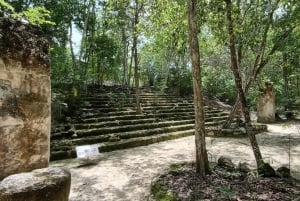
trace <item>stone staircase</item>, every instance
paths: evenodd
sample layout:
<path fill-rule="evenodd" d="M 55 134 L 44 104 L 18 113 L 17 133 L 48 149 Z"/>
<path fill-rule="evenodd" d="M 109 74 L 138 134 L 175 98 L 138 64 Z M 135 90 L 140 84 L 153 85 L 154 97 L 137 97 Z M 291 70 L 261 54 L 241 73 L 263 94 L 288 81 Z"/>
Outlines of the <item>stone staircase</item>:
<path fill-rule="evenodd" d="M 142 110 L 142 114 L 136 114 L 135 109 L 135 98 L 134 91 L 119 89 L 113 91 L 113 88 L 102 88 L 100 89 L 89 89 L 89 94 L 82 99 L 80 110 L 80 116 L 77 116 L 77 120 L 71 123 L 56 126 L 51 133 L 51 155 L 50 160 L 56 160 L 76 157 L 75 147 L 79 145 L 97 144 L 100 152 L 110 151 L 118 149 L 140 146 L 181 137 L 194 135 L 194 110 L 192 98 L 182 98 L 177 96 L 164 94 L 159 94 L 146 90 L 142 90 L 140 94 Z M 208 135 L 217 135 L 221 132 L 211 132 L 219 130 L 215 128 L 219 128 L 226 118 L 229 112 L 218 109 L 205 106 L 205 124 L 208 131 Z"/>

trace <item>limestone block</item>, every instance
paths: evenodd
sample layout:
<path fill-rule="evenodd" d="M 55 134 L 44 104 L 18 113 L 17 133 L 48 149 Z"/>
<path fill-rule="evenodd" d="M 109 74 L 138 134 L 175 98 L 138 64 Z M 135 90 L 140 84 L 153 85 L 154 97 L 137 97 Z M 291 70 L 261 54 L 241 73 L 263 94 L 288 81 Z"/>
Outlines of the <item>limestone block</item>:
<path fill-rule="evenodd" d="M 51 94 L 50 79 L 49 46 L 46 39 L 42 35 L 41 31 L 21 22 L 3 18 L 0 18 L 0 180 L 9 175 L 40 168 L 47 167 L 49 162 L 50 122 Z"/>
<path fill-rule="evenodd" d="M 0 182 L 0 201 L 68 201 L 69 193 L 70 192 L 71 176 L 69 171 L 65 169 L 51 167 L 49 168 L 38 169 L 31 172 L 25 173 L 15 174 L 7 177 Z"/>
<path fill-rule="evenodd" d="M 272 86 L 270 83 L 266 83 L 264 89 L 261 89 L 260 94 L 257 101 L 257 122 L 264 123 L 270 123 L 275 121 L 275 113 L 276 109 L 275 100 L 275 94 Z"/>

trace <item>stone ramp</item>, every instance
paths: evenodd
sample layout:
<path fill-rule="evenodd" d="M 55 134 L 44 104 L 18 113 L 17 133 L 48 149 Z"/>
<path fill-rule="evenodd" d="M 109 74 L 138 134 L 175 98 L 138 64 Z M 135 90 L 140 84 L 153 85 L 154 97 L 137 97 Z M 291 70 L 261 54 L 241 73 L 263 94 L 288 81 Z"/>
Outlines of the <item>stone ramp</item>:
<path fill-rule="evenodd" d="M 51 160 L 56 160 L 76 157 L 75 147 L 79 145 L 93 144 L 97 144 L 101 152 L 140 146 L 146 145 L 167 140 L 188 136 L 194 134 L 194 110 L 192 98 L 184 98 L 172 95 L 141 91 L 141 96 L 142 114 L 136 114 L 135 109 L 135 93 L 126 89 L 117 89 L 111 89 L 90 90 L 89 94 L 83 98 L 80 108 L 80 115 L 75 117 L 72 123 L 65 125 L 60 125 L 53 129 L 51 136 Z M 208 135 L 213 136 L 215 135 L 220 136 L 219 128 L 228 116 L 228 112 L 220 109 L 205 106 L 205 123 Z"/>

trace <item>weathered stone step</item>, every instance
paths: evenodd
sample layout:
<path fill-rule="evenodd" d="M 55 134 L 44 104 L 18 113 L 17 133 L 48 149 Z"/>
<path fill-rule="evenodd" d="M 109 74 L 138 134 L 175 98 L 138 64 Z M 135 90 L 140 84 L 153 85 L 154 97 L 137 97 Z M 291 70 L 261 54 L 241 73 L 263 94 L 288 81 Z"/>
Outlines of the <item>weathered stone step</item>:
<path fill-rule="evenodd" d="M 119 98 L 108 100 L 110 99 L 105 99 L 95 98 L 91 99 L 91 98 L 89 99 L 84 99 L 83 101 L 84 103 L 88 103 L 93 105 L 97 104 L 102 105 L 117 105 L 130 103 L 134 104 L 135 103 L 135 99 L 134 98 L 118 99 Z M 193 101 L 191 100 L 185 100 L 180 98 L 174 99 L 176 98 L 159 98 L 153 99 L 145 98 L 141 98 L 140 101 L 143 104 L 154 104 L 152 105 L 159 104 L 168 103 L 172 103 L 176 104 L 177 103 L 193 103 Z"/>
<path fill-rule="evenodd" d="M 103 116 L 103 114 L 96 113 L 92 113 L 88 114 L 83 118 L 82 117 L 82 122 L 87 123 L 99 122 L 103 121 L 103 122 L 115 120 L 119 120 L 126 119 L 130 120 L 133 119 L 154 118 L 160 118 L 177 117 L 190 116 L 188 117 L 194 118 L 194 111 L 191 110 L 190 112 L 186 111 L 182 112 L 176 112 L 170 111 L 162 113 L 146 113 L 138 115 L 133 111 L 128 114 L 127 110 L 125 115 L 123 112 L 114 113 L 110 113 L 110 115 Z M 217 110 L 209 110 L 205 111 L 205 116 L 206 118 L 215 117 L 221 117 L 228 116 L 228 112 L 221 111 Z M 219 111 L 218 113 L 216 112 Z"/>
<path fill-rule="evenodd" d="M 120 93 L 122 94 L 107 94 L 88 96 L 82 97 L 82 100 L 85 101 L 100 101 L 111 100 L 109 101 L 118 100 L 127 100 L 125 99 L 131 100 L 135 100 L 136 98 L 134 94 L 124 94 Z M 145 100 L 162 100 L 160 99 L 167 100 L 165 99 L 172 100 L 170 99 L 179 100 L 187 100 L 189 99 L 184 99 L 180 97 L 171 95 L 140 95 L 140 99 Z M 190 100 L 192 100 L 191 98 Z"/>
<path fill-rule="evenodd" d="M 123 111 L 109 112 L 104 115 L 111 116 L 115 116 L 130 115 L 136 115 L 136 111 L 134 110 L 130 110 L 126 111 Z M 82 115 L 84 119 L 85 118 L 95 118 L 101 116 L 103 116 L 103 114 L 99 113 L 95 112 L 97 113 L 95 113 L 91 111 L 88 113 L 86 113 Z"/>
<path fill-rule="evenodd" d="M 168 133 L 167 133 L 151 136 L 142 137 L 134 138 L 127 139 L 116 142 L 108 142 L 100 143 L 98 144 L 98 148 L 100 152 L 104 152 L 116 150 L 121 149 L 130 148 L 139 146 L 143 146 L 159 142 L 178 138 L 193 135 L 194 133 L 194 129 L 190 129 L 192 130 L 187 130 Z M 73 147 L 73 148 L 69 150 L 65 150 L 51 151 L 50 160 L 57 160 L 69 158 L 75 158 L 76 156 L 75 147 Z"/>
<path fill-rule="evenodd" d="M 92 113 L 90 112 L 97 113 L 102 113 L 117 112 L 127 111 L 132 110 L 130 111 L 134 110 L 134 107 L 109 107 L 105 108 L 82 108 L 81 111 L 85 113 Z"/>
<path fill-rule="evenodd" d="M 51 134 L 51 140 L 66 138 L 79 138 L 87 136 L 90 136 L 110 134 L 118 132 L 134 131 L 145 128 L 151 129 L 167 126 L 190 124 L 194 123 L 194 119 L 193 116 L 182 116 L 178 117 L 170 117 L 164 122 L 159 122 L 159 119 L 153 118 L 142 119 L 132 120 L 126 120 L 114 121 L 104 122 L 92 124 L 74 124 L 75 132 L 74 129 L 66 132 L 61 132 Z M 210 119 L 206 119 L 205 126 L 220 126 L 226 119 L 225 115 L 220 117 L 215 117 Z"/>
<path fill-rule="evenodd" d="M 156 102 L 155 104 L 149 103 L 144 103 L 142 104 L 142 108 L 146 108 L 144 109 L 156 107 L 159 108 L 164 108 L 181 107 L 194 107 L 193 103 L 171 103 L 167 102 L 165 103 L 157 104 Z M 135 108 L 135 103 L 131 103 L 121 104 L 117 103 L 113 105 L 99 103 L 97 102 L 93 103 L 87 102 L 80 107 L 83 108 L 107 108 L 116 107 L 114 106 L 122 107 Z M 207 106 L 204 107 L 207 108 Z"/>
<path fill-rule="evenodd" d="M 116 116 L 124 114 L 124 115 L 129 114 L 136 114 L 135 109 L 136 108 L 121 107 L 119 108 L 113 108 L 93 109 L 94 108 L 86 109 L 82 109 L 83 115 L 83 117 L 87 118 L 88 117 L 93 117 L 101 115 L 105 113 L 105 114 L 114 115 Z M 147 114 L 156 113 L 154 114 L 161 113 L 159 114 L 174 112 L 180 113 L 187 112 L 194 112 L 194 108 L 192 107 L 179 107 L 171 109 L 156 109 L 154 106 L 153 108 L 143 109 L 142 110 L 143 113 Z M 205 113 L 209 113 L 214 114 L 223 112 L 221 111 L 223 110 L 215 109 L 209 109 L 211 110 L 205 109 Z"/>
<path fill-rule="evenodd" d="M 81 109 L 104 109 L 117 107 L 126 108 L 134 108 L 135 106 L 131 103 L 124 103 L 126 104 L 121 103 L 109 104 L 104 104 L 97 103 L 93 104 L 89 104 L 83 105 L 82 104 Z"/>
<path fill-rule="evenodd" d="M 133 125 L 138 124 L 152 123 L 158 121 L 158 119 L 154 118 L 146 118 L 144 119 L 123 120 L 116 120 L 103 122 L 97 123 L 92 123 L 88 124 L 84 123 L 78 124 L 74 124 L 74 127 L 76 130 L 85 129 L 101 128 L 106 127 L 121 126 L 133 124 Z"/>
<path fill-rule="evenodd" d="M 120 132 L 124 132 L 136 130 L 147 129 L 151 129 L 161 127 L 166 127 L 193 123 L 194 120 L 183 120 L 181 121 L 171 121 L 159 122 L 142 124 L 130 125 L 120 126 L 105 128 L 100 128 L 81 130 L 76 130 L 75 134 L 76 134 L 77 137 L 82 138 L 80 137 L 91 136 L 100 135 L 116 133 Z"/>
<path fill-rule="evenodd" d="M 294 104 L 291 104 L 289 105 L 289 109 L 292 110 L 300 111 L 300 104 L 292 103 Z"/>
<path fill-rule="evenodd" d="M 194 113 L 194 108 L 190 108 L 189 107 L 185 108 L 175 108 L 171 110 L 172 109 L 166 110 L 168 109 L 155 110 L 155 108 L 152 110 L 143 110 L 143 113 L 150 114 L 160 114 L 169 113 L 167 114 L 171 113 L 169 112 L 182 114 L 187 113 Z M 204 112 L 208 114 L 208 113 L 213 114 L 218 114 L 222 112 L 222 111 L 217 109 L 214 109 L 210 110 L 205 110 Z"/>
<path fill-rule="evenodd" d="M 165 113 L 169 113 L 171 112 L 169 111 L 178 113 L 189 112 L 193 112 L 194 110 L 194 108 L 192 107 L 181 107 L 181 108 L 165 109 L 159 109 L 153 108 L 145 110 L 147 109 L 143 109 L 143 112 L 146 113 L 161 113 L 159 114 Z"/>
<path fill-rule="evenodd" d="M 104 122 L 118 120 L 132 120 L 137 119 L 150 118 L 154 116 L 142 114 L 130 114 L 128 115 L 112 116 L 105 116 L 90 118 L 86 118 L 82 119 L 82 122 L 85 123 Z"/>
<path fill-rule="evenodd" d="M 105 116 L 90 118 L 83 118 L 82 121 L 84 123 L 89 123 L 104 122 L 118 120 L 133 120 L 137 119 L 154 118 L 165 118 L 163 119 L 170 117 L 179 117 L 187 116 L 193 118 L 194 112 L 181 114 L 179 113 L 175 113 L 169 112 L 171 113 L 157 114 L 142 114 L 138 115 L 136 114 L 130 115 L 112 116 Z"/>
<path fill-rule="evenodd" d="M 99 146 L 99 150 L 100 152 L 104 152 L 122 149 L 130 148 L 134 147 L 143 146 L 151 144 L 168 140 L 176 139 L 182 137 L 190 136 L 194 134 L 194 128 L 190 130 L 178 131 L 170 133 L 166 133 L 158 135 L 150 136 L 135 138 L 131 138 L 129 139 L 116 142 L 112 142 L 100 143 Z"/>
<path fill-rule="evenodd" d="M 194 128 L 194 124 L 186 124 L 184 125 L 174 126 L 168 127 L 149 129 L 141 130 L 137 130 L 126 132 L 112 134 L 108 134 L 96 136 L 92 136 L 81 138 L 72 139 L 66 140 L 53 140 L 51 144 L 51 150 L 65 150 L 72 149 L 73 145 L 74 146 L 89 144 L 93 144 L 105 142 L 111 141 L 110 140 L 113 135 L 116 140 L 116 138 L 120 140 L 133 138 L 142 137 L 159 134 L 164 133 L 193 129 Z"/>

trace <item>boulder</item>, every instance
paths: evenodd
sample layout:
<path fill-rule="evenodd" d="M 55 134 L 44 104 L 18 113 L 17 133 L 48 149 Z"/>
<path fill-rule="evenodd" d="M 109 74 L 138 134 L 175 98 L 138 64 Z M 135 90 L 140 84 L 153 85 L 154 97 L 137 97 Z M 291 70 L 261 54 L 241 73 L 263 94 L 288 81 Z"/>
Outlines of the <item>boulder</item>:
<path fill-rule="evenodd" d="M 3 179 L 0 183 L 0 201 L 68 201 L 69 193 L 70 192 L 71 176 L 69 170 L 53 167 L 38 169 L 31 172 L 17 174 L 11 175 Z"/>
<path fill-rule="evenodd" d="M 217 165 L 220 167 L 230 170 L 234 170 L 235 168 L 235 166 L 231 160 L 232 159 L 222 156 L 218 159 Z"/>
<path fill-rule="evenodd" d="M 289 178 L 290 176 L 290 169 L 286 167 L 281 167 L 276 170 L 276 175 L 282 178 Z"/>
<path fill-rule="evenodd" d="M 245 162 L 241 163 L 238 164 L 238 169 L 243 173 L 248 173 L 252 170 L 249 168 L 249 164 Z"/>

